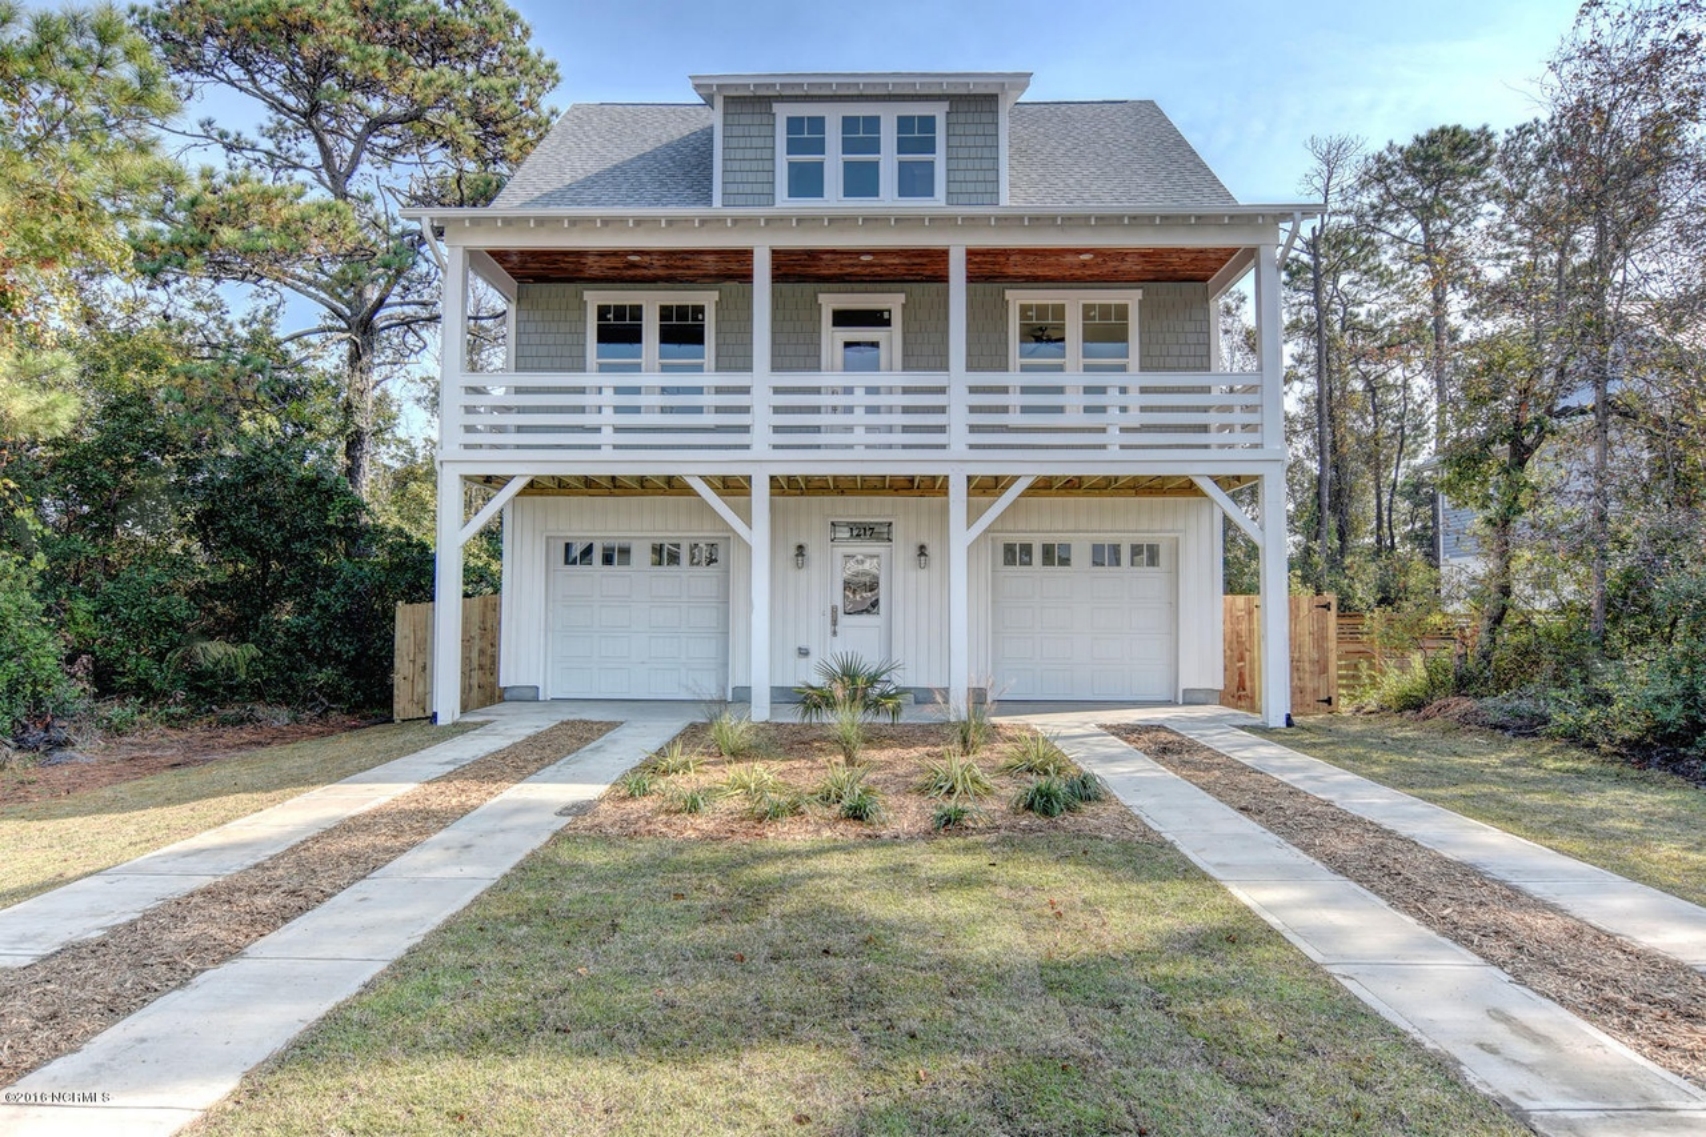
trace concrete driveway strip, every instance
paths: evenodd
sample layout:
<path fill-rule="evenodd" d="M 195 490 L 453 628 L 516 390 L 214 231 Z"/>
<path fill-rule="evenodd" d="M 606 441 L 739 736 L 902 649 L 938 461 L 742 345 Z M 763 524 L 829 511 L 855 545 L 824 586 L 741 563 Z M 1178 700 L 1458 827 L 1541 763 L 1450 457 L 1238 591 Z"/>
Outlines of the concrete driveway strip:
<path fill-rule="evenodd" d="M 1706 973 L 1706 909 L 1332 765 L 1228 726 L 1180 722 L 1167 724 L 1180 733 L 1223 754 L 1531 894 L 1592 925 L 1668 955 Z"/>
<path fill-rule="evenodd" d="M 254 944 L 239 956 L 150 1005 L 93 1039 L 81 1050 L 52 1063 L 7 1089 L 9 1096 L 80 1092 L 106 1096 L 92 1104 L 0 1104 L 0 1131 L 14 1137 L 139 1137 L 176 1132 L 236 1088 L 242 1076 L 367 982 L 400 954 L 479 895 L 567 823 L 564 807 L 596 799 L 620 773 L 678 733 L 687 723 L 628 723 L 485 803 L 366 879 Z"/>
<path fill-rule="evenodd" d="M 1456 1059 L 1474 1084 L 1518 1110 L 1532 1127 L 1554 1137 L 1632 1137 L 1636 1134 L 1706 1133 L 1706 1093 L 1643 1058 L 1590 1024 L 1519 984 L 1466 950 L 1390 907 L 1372 893 L 1338 875 L 1103 730 L 1079 726 L 1055 733 L 1055 742 L 1079 764 L 1099 775 L 1124 803 L 1376 1011 L 1427 1045 Z"/>
<path fill-rule="evenodd" d="M 521 740 L 551 724 L 535 718 L 520 718 L 498 721 L 199 834 L 4 909 L 0 909 L 0 967 L 22 967 L 72 942 L 93 937 L 163 902 L 263 861 L 351 816 L 391 800 L 421 784 Z"/>

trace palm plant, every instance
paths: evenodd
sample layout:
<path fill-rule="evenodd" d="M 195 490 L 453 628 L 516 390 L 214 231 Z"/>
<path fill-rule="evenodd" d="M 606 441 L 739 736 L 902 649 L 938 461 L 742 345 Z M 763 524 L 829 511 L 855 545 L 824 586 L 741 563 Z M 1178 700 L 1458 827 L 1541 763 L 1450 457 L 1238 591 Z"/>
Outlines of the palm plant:
<path fill-rule="evenodd" d="M 902 666 L 891 659 L 870 663 L 855 653 L 839 653 L 819 663 L 815 670 L 819 682 L 795 688 L 801 700 L 799 714 L 802 721 L 821 722 L 849 714 L 862 721 L 885 717 L 895 723 L 899 723 L 904 703 L 904 694 L 894 681 Z"/>

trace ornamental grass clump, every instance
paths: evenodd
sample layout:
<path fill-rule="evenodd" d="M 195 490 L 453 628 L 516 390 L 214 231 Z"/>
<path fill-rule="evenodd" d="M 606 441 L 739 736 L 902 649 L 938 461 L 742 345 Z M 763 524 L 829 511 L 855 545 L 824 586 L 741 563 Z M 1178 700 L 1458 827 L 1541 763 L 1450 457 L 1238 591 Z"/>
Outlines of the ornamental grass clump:
<path fill-rule="evenodd" d="M 628 798 L 640 798 L 648 796 L 656 789 L 655 776 L 651 771 L 642 767 L 631 770 L 621 776 L 617 781 L 617 786 Z"/>
<path fill-rule="evenodd" d="M 1016 812 L 1028 811 L 1045 818 L 1054 818 L 1077 809 L 1081 804 L 1073 794 L 1065 779 L 1054 776 L 1046 776 L 1032 782 L 1017 793 L 1012 805 Z"/>
<path fill-rule="evenodd" d="M 725 711 L 710 720 L 708 725 L 712 743 L 723 756 L 730 759 L 744 758 L 755 754 L 759 749 L 758 733 L 754 723 L 749 718 Z"/>
<path fill-rule="evenodd" d="M 930 760 L 925 762 L 925 774 L 918 784 L 919 791 L 929 796 L 954 800 L 974 801 L 993 792 L 996 786 L 973 760 L 950 749 L 944 751 L 940 760 Z"/>
<path fill-rule="evenodd" d="M 1065 777 L 1079 773 L 1078 768 L 1059 748 L 1052 737 L 1041 733 L 1029 732 L 1015 739 L 1006 750 L 1006 757 L 999 769 L 1004 773 L 1032 775 L 1046 777 Z"/>
<path fill-rule="evenodd" d="M 696 753 L 688 751 L 679 739 L 672 741 L 649 757 L 643 768 L 658 776 L 667 777 L 695 773 L 703 763 L 702 757 Z"/>
<path fill-rule="evenodd" d="M 832 810 L 842 819 L 869 822 L 880 820 L 884 813 L 878 792 L 866 782 L 867 767 L 844 764 L 831 769 L 812 795 L 814 801 Z"/>

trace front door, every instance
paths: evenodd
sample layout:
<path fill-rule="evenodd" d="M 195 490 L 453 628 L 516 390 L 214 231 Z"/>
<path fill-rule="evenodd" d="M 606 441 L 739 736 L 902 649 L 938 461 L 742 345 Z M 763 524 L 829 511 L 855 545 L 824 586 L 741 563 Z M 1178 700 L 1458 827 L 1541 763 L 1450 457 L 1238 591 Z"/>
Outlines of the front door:
<path fill-rule="evenodd" d="M 885 546 L 852 546 L 832 544 L 831 633 L 831 654 L 853 653 L 870 663 L 888 658 L 888 625 L 889 601 L 887 583 L 890 548 Z"/>

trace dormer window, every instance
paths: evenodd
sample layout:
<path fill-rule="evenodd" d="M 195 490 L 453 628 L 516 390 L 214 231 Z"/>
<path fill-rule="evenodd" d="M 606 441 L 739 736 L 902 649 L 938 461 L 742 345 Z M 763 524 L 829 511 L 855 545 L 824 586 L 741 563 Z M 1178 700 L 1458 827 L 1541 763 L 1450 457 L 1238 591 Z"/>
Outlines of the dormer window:
<path fill-rule="evenodd" d="M 775 104 L 777 137 L 777 203 L 856 204 L 870 202 L 940 204 L 944 201 L 943 140 L 947 104 L 871 103 L 863 104 Z"/>

